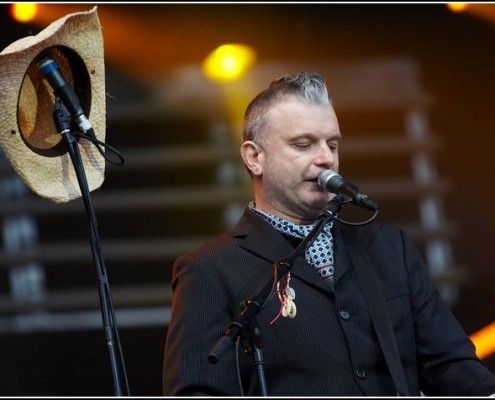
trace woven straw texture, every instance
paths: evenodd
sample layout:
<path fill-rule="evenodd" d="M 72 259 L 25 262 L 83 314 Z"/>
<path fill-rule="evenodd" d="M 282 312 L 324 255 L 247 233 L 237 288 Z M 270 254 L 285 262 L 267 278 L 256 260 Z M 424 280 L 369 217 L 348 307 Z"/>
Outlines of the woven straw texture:
<path fill-rule="evenodd" d="M 59 203 L 67 202 L 81 196 L 80 189 L 71 159 L 60 136 L 56 131 L 52 116 L 54 101 L 52 90 L 42 77 L 33 61 L 43 52 L 51 51 L 67 81 L 72 82 L 75 77 L 63 55 L 67 48 L 73 51 L 84 63 L 89 81 L 90 93 L 90 112 L 86 115 L 94 129 L 97 139 L 104 142 L 106 125 L 105 116 L 105 73 L 102 31 L 95 6 L 91 11 L 69 14 L 54 22 L 36 35 L 23 38 L 6 47 L 0 54 L 0 143 L 14 170 L 33 192 L 44 198 Z M 91 141 L 80 139 L 79 148 L 90 191 L 100 187 L 104 180 L 105 160 Z M 45 151 L 57 146 L 60 151 L 50 152 Z"/>

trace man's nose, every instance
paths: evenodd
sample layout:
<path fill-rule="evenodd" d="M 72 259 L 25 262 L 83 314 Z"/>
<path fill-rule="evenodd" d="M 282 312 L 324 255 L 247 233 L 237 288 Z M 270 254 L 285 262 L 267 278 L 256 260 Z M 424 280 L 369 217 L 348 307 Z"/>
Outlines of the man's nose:
<path fill-rule="evenodd" d="M 325 143 L 319 147 L 317 157 L 316 155 L 315 163 L 320 166 L 328 168 L 332 168 L 335 161 L 335 155 L 331 148 Z"/>

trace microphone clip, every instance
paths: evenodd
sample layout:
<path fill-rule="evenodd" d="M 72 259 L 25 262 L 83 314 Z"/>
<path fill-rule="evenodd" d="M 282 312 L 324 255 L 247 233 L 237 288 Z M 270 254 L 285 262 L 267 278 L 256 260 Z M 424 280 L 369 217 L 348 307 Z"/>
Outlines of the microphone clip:
<path fill-rule="evenodd" d="M 53 113 L 52 115 L 56 130 L 59 134 L 63 135 L 71 132 L 71 128 L 70 115 L 66 108 L 63 104 L 62 100 L 57 96 L 55 96 L 55 103 Z"/>

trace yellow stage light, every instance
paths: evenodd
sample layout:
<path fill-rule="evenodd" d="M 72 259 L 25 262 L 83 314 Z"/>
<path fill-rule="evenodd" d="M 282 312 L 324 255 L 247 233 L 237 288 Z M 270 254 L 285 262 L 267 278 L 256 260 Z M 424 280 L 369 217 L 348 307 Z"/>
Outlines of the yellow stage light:
<path fill-rule="evenodd" d="M 470 337 L 474 344 L 476 348 L 476 353 L 479 358 L 483 359 L 495 352 L 495 322 L 494 322 L 474 333 L 470 335 Z"/>
<path fill-rule="evenodd" d="M 454 2 L 456 3 L 447 3 L 447 7 L 448 7 L 450 11 L 455 12 L 460 12 L 464 11 L 468 8 L 469 4 L 465 3 L 460 3 Z"/>
<path fill-rule="evenodd" d="M 33 20 L 37 12 L 37 4 L 33 3 L 12 3 L 10 9 L 10 14 L 16 21 L 20 22 L 25 23 L 29 22 Z"/>
<path fill-rule="evenodd" d="M 224 44 L 215 49 L 208 55 L 203 63 L 203 73 L 210 79 L 221 82 L 229 82 L 241 78 L 249 69 L 254 63 L 256 59 L 255 51 L 251 47 L 241 44 Z"/>

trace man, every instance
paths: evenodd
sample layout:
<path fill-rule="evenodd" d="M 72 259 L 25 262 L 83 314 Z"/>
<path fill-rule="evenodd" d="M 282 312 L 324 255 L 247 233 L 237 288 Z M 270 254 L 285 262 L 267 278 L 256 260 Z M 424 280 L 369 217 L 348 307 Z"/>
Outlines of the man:
<path fill-rule="evenodd" d="M 273 277 L 275 263 L 290 256 L 327 208 L 333 195 L 319 186 L 318 177 L 323 170 L 338 170 L 341 135 L 337 118 L 322 78 L 316 74 L 299 73 L 276 80 L 253 100 L 246 110 L 241 155 L 253 182 L 254 199 L 233 229 L 190 253 L 178 258 L 174 266 L 172 316 L 165 349 L 163 385 L 165 395 L 261 395 L 265 389 L 270 396 L 343 396 L 442 395 L 446 396 L 489 395 L 495 392 L 495 377 L 476 356 L 473 345 L 431 283 L 421 257 L 409 238 L 401 230 L 376 224 L 353 228 L 334 221 L 327 223 L 317 239 L 322 241 L 326 259 L 319 260 L 313 257 L 311 248 L 294 262 L 290 272 L 281 277 L 277 289 L 254 319 L 261 333 L 261 353 L 264 367 L 260 376 L 252 354 L 242 354 L 239 340 L 211 364 L 207 357 L 240 313 L 242 304 L 259 293 Z"/>

